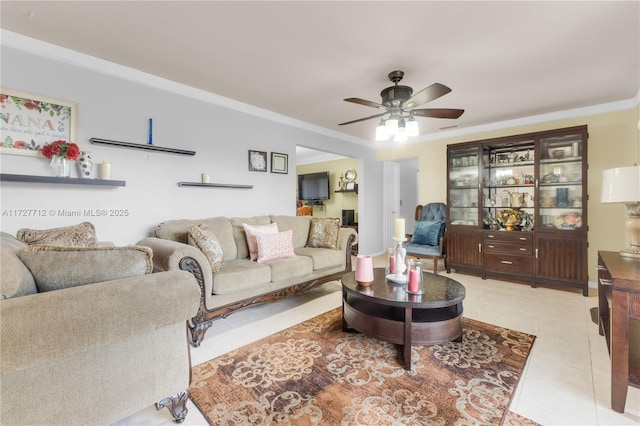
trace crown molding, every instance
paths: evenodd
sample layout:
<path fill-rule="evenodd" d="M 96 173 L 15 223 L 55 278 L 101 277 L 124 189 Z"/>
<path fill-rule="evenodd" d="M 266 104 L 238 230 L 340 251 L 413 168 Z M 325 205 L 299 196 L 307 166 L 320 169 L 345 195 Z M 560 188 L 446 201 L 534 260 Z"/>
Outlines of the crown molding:
<path fill-rule="evenodd" d="M 370 141 L 358 138 L 318 126 L 254 106 L 151 74 L 56 45 L 2 29 L 0 29 L 0 45 L 38 55 L 50 59 L 67 63 L 96 72 L 120 78 L 140 84 L 205 102 L 272 121 L 333 138 L 365 146 L 371 148 Z"/>
<path fill-rule="evenodd" d="M 515 119 L 502 121 L 465 128 L 448 130 L 434 134 L 426 135 L 415 142 L 433 141 L 453 137 L 523 126 L 543 123 L 566 119 L 581 117 L 625 110 L 633 109 L 638 106 L 640 99 L 640 90 L 634 98 L 597 105 L 547 113 Z"/>
<path fill-rule="evenodd" d="M 375 149 L 397 145 L 392 142 L 381 142 L 375 143 L 331 130 L 215 94 L 122 65 L 6 30 L 0 29 L 0 45 L 36 54 L 51 59 L 66 62 L 92 71 L 114 76 L 148 86 L 258 117 L 336 139 L 342 140 Z M 585 107 L 547 113 L 464 128 L 447 130 L 414 138 L 404 143 L 419 143 L 478 133 L 559 120 L 636 108 L 640 102 L 640 90 L 634 98 L 613 102 Z"/>

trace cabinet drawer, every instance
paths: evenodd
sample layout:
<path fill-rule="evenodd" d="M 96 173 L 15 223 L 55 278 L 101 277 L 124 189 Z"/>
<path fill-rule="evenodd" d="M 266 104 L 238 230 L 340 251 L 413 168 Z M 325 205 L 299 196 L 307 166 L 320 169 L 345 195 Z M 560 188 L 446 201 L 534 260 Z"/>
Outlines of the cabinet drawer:
<path fill-rule="evenodd" d="M 492 241 L 497 242 L 503 242 L 507 243 L 516 244 L 531 245 L 533 234 L 517 231 L 510 232 L 504 231 L 502 232 L 488 232 L 484 233 L 484 242 L 487 243 Z"/>
<path fill-rule="evenodd" d="M 529 256 L 520 256 L 501 254 L 485 253 L 484 258 L 484 269 L 490 271 L 514 274 L 525 276 L 532 276 L 533 264 L 533 258 Z"/>
<path fill-rule="evenodd" d="M 488 253 L 502 253 L 514 255 L 525 255 L 530 256 L 532 253 L 532 246 L 530 243 L 520 244 L 514 244 L 495 241 L 485 241 L 484 247 L 484 251 Z"/>

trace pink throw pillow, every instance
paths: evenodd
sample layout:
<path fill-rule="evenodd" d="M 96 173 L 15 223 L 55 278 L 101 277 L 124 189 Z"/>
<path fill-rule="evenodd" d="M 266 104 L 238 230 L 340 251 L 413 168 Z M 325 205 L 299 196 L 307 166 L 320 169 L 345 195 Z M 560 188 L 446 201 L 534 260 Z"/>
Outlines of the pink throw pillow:
<path fill-rule="evenodd" d="M 247 242 L 250 255 L 250 260 L 254 260 L 254 261 L 258 259 L 258 247 L 256 238 L 258 235 L 269 234 L 274 234 L 278 233 L 277 223 L 272 223 L 268 225 L 253 226 L 255 225 L 243 224 L 246 235 Z"/>
<path fill-rule="evenodd" d="M 293 245 L 293 230 L 289 230 L 273 234 L 263 234 L 256 237 L 257 241 L 259 256 L 257 260 L 258 263 L 262 263 L 269 260 L 295 256 Z"/>

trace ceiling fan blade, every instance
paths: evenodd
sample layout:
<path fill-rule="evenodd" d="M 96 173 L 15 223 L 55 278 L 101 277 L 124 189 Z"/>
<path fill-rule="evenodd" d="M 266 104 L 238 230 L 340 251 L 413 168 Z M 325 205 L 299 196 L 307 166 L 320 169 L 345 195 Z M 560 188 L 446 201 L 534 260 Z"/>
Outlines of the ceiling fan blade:
<path fill-rule="evenodd" d="M 362 105 L 381 109 L 385 110 L 389 109 L 387 107 L 381 104 L 366 100 L 358 98 L 347 98 L 343 100 L 349 102 L 350 102 Z"/>
<path fill-rule="evenodd" d="M 403 104 L 403 108 L 408 109 L 418 106 L 436 99 L 452 91 L 453 90 L 446 86 L 439 83 L 434 83 L 411 97 Z"/>
<path fill-rule="evenodd" d="M 415 116 L 437 118 L 456 119 L 460 117 L 465 111 L 461 109 L 416 109 L 409 112 Z"/>
<path fill-rule="evenodd" d="M 338 124 L 339 126 L 351 124 L 367 120 L 384 116 L 384 115 L 388 113 L 384 112 L 386 113 L 382 113 L 367 117 L 350 121 Z"/>

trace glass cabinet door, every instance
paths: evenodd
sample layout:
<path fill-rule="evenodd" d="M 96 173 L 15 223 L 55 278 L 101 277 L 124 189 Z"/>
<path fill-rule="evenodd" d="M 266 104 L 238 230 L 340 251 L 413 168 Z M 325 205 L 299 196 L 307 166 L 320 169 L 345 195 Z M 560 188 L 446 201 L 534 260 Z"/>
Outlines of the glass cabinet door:
<path fill-rule="evenodd" d="M 448 199 L 449 209 L 449 220 L 450 224 L 455 225 L 478 226 L 479 210 L 479 192 L 478 188 L 479 180 L 479 150 L 477 146 L 470 148 L 463 148 L 449 151 L 448 167 L 449 189 Z"/>
<path fill-rule="evenodd" d="M 585 196 L 586 185 L 584 181 L 583 156 L 583 133 L 572 134 L 540 138 L 539 201 L 539 230 L 565 230 L 572 231 L 581 230 L 586 227 L 583 207 L 586 203 Z"/>
<path fill-rule="evenodd" d="M 482 185 L 484 227 L 490 229 L 524 230 L 531 231 L 534 225 L 535 177 L 535 141 L 532 139 L 514 143 L 494 145 L 485 145 L 483 149 Z"/>

